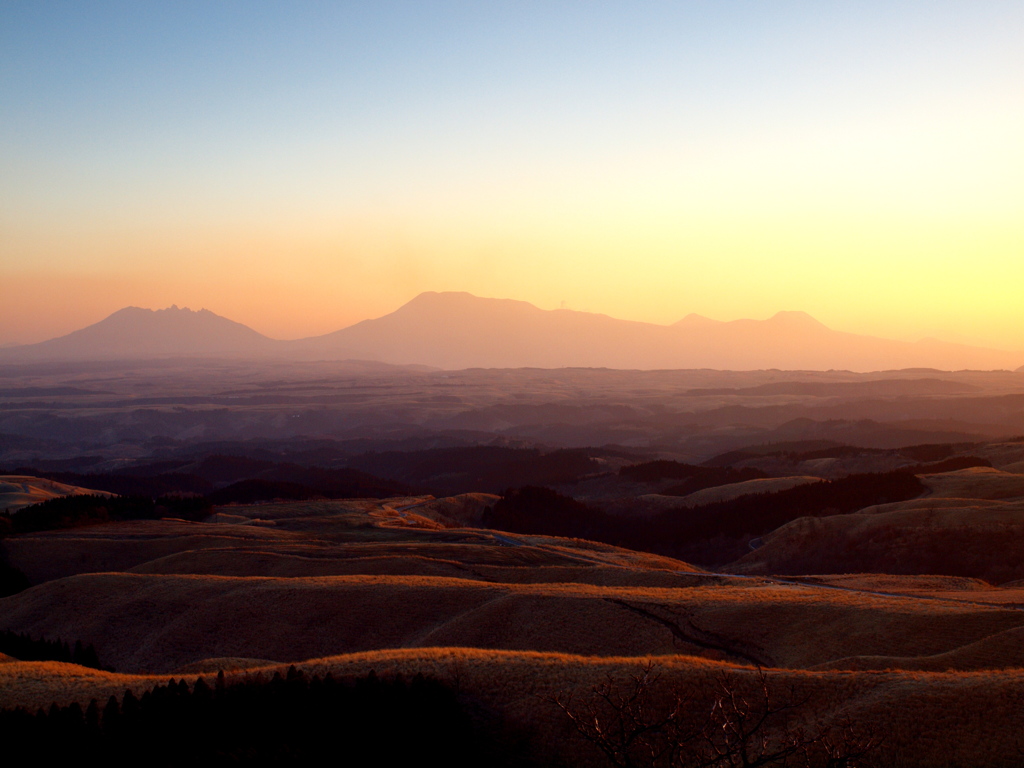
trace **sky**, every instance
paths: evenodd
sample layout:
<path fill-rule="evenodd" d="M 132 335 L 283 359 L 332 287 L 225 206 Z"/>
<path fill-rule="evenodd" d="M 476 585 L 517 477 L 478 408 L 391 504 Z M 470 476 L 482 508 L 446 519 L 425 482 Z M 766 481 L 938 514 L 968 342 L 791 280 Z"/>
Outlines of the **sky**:
<path fill-rule="evenodd" d="M 36 342 L 90 324 L 125 306 L 207 308 L 279 339 L 317 335 L 392 311 L 424 290 L 455 290 L 658 323 L 672 323 L 692 312 L 725 321 L 802 309 L 835 329 L 909 340 L 930 337 L 1008 349 L 1024 346 L 1024 3 L 991 1 L 812 2 L 713 0 L 702 2 L 430 2 L 61 2 L 6 0 L 0 5 L 0 344 Z"/>

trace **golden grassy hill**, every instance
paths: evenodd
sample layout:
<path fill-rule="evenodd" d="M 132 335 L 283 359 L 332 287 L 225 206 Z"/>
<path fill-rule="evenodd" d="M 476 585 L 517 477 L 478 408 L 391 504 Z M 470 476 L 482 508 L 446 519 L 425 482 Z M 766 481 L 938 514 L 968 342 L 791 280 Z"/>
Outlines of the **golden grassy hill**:
<path fill-rule="evenodd" d="M 80 575 L 49 582 L 0 601 L 0 628 L 50 637 L 75 637 L 94 644 L 102 659 L 123 671 L 167 671 L 210 657 L 254 657 L 286 662 L 316 656 L 399 647 L 437 646 L 549 651 L 588 655 L 634 655 L 686 653 L 786 667 L 808 667 L 855 655 L 921 656 L 943 653 L 1024 624 L 1024 612 L 965 602 L 924 600 L 754 580 L 710 582 L 705 576 L 680 573 L 677 587 L 604 586 L 576 583 L 500 583 L 454 578 L 356 575 L 288 578 L 109 573 Z"/>
<path fill-rule="evenodd" d="M 14 512 L 22 508 L 58 497 L 73 495 L 95 495 L 110 496 L 110 493 L 61 483 L 43 478 L 23 475 L 0 475 L 0 511 Z"/>
<path fill-rule="evenodd" d="M 646 586 L 665 587 L 678 586 L 682 580 L 675 571 L 650 569 L 628 569 L 609 565 L 559 564 L 536 563 L 532 565 L 468 562 L 461 556 L 469 554 L 456 545 L 428 547 L 406 547 L 402 553 L 386 554 L 383 546 L 363 547 L 345 547 L 345 553 L 334 557 L 319 551 L 314 553 L 260 549 L 205 549 L 182 552 L 157 559 L 129 569 L 133 573 L 241 576 L 302 577 L 348 575 L 435 576 L 507 583 L 576 583 L 609 586 Z M 365 549 L 365 556 L 357 554 Z"/>
<path fill-rule="evenodd" d="M 921 480 L 929 489 L 929 498 L 987 499 L 992 500 L 1018 498 L 1024 497 L 1024 474 L 1017 474 L 989 467 L 974 467 L 958 471 L 936 474 L 920 475 Z"/>
<path fill-rule="evenodd" d="M 123 570 L 172 553 L 215 547 L 225 548 L 259 542 L 310 543 L 309 537 L 283 530 L 246 525 L 209 524 L 162 520 L 141 520 L 81 528 L 26 534 L 5 539 L 1 544 L 10 564 L 24 572 L 33 584 L 80 573 Z"/>
<path fill-rule="evenodd" d="M 811 483 L 821 482 L 821 478 L 812 476 L 791 476 L 785 477 L 762 478 L 703 489 L 678 499 L 677 505 L 691 507 L 733 500 L 748 495 L 778 492 Z"/>
<path fill-rule="evenodd" d="M 995 673 L 953 674 L 773 672 L 775 690 L 787 693 L 826 721 L 848 717 L 863 723 L 885 723 L 886 740 L 876 757 L 881 765 L 913 764 L 922 766 L 987 765 L 1016 757 L 1012 735 L 1017 733 L 1020 701 L 1024 698 L 1024 674 L 1019 670 Z M 540 734 L 542 747 L 555 754 L 571 752 L 570 765 L 582 758 L 586 764 L 606 765 L 570 736 L 556 710 L 543 706 L 550 698 L 571 691 L 584 698 L 592 687 L 609 678 L 621 680 L 638 669 L 645 659 L 603 658 L 450 650 L 428 652 L 396 651 L 310 661 L 302 666 L 308 671 L 359 674 L 374 668 L 379 673 L 400 672 L 410 674 L 430 659 L 428 670 L 441 679 L 457 680 L 461 687 L 500 707 L 512 720 L 527 723 Z M 724 681 L 740 691 L 754 687 L 757 675 L 749 668 L 679 656 L 653 658 L 663 676 L 661 691 L 697 690 L 697 702 L 708 705 L 707 697 L 715 685 Z"/>
<path fill-rule="evenodd" d="M 844 670 L 914 670 L 939 672 L 953 670 L 969 671 L 1000 668 L 1011 669 L 1024 669 L 1024 628 L 1014 628 L 990 636 L 958 648 L 938 654 L 910 657 L 875 655 L 858 655 L 821 664 L 817 669 Z"/>
<path fill-rule="evenodd" d="M 1016 581 L 994 586 L 980 579 L 961 577 L 937 576 L 906 576 L 887 574 L 837 574 L 833 575 L 791 577 L 797 583 L 825 585 L 841 589 L 951 601 L 992 605 L 1001 605 L 1016 609 L 1024 609 L 1024 582 Z"/>
<path fill-rule="evenodd" d="M 5 627 L 37 635 L 90 637 L 102 658 L 119 669 L 166 671 L 212 656 L 266 658 L 284 662 L 325 655 L 383 648 L 448 645 L 569 651 L 594 654 L 609 650 L 626 655 L 642 654 L 653 642 L 644 620 L 575 586 L 566 593 L 455 579 L 363 576 L 277 579 L 121 574 L 89 574 L 53 581 L 0 601 L 0 614 Z M 673 652 L 673 638 L 667 631 L 657 631 L 653 643 L 658 653 Z"/>
<path fill-rule="evenodd" d="M 971 454 L 988 459 L 996 468 L 1011 472 L 1015 472 L 1014 465 L 1024 465 L 1024 441 L 1017 442 L 989 443 L 979 446 L 975 446 L 970 449 Z"/>
<path fill-rule="evenodd" d="M 923 657 L 949 653 L 1024 623 L 1024 613 L 1014 610 L 1017 592 L 990 590 L 979 600 L 980 582 L 930 579 L 848 582 L 843 589 L 701 574 L 685 563 L 593 542 L 496 533 L 469 528 L 433 530 L 396 527 L 391 512 L 432 500 L 416 499 L 299 503 L 225 508 L 236 522 L 139 521 L 17 537 L 5 542 L 12 560 L 45 584 L 0 602 L 0 628 L 93 642 L 106 662 L 127 670 L 171 670 L 212 657 L 257 658 L 283 662 L 323 655 L 422 645 L 553 651 L 592 655 L 685 653 L 789 667 L 809 667 L 852 656 Z M 963 512 L 950 500 L 939 500 L 941 514 Z M 867 520 L 884 520 L 897 511 L 860 516 Z M 1004 508 L 1007 502 L 986 501 L 987 508 Z M 57 579 L 60 569 L 81 575 Z M 269 527 L 251 525 L 254 520 L 273 521 Z M 917 507 L 903 513 L 936 513 Z M 920 598 L 945 594 L 941 601 Z"/>
<path fill-rule="evenodd" d="M 974 578 L 926 575 L 902 575 L 867 573 L 855 573 L 800 577 L 799 581 L 806 583 L 816 583 L 857 590 L 903 594 L 952 594 L 963 595 L 965 600 L 983 600 L 989 594 L 1009 591 L 997 589 L 983 580 Z"/>
<path fill-rule="evenodd" d="M 485 509 L 495 504 L 500 497 L 494 494 L 478 493 L 468 493 L 437 499 L 428 499 L 409 510 L 409 511 L 436 521 L 448 527 L 470 527 L 479 525 Z"/>
<path fill-rule="evenodd" d="M 1024 578 L 1024 501 L 1005 501 L 926 498 L 868 509 L 856 514 L 797 519 L 764 536 L 760 547 L 726 568 L 739 573 L 763 574 L 882 573 L 947 575 L 979 578 L 994 584 Z"/>
<path fill-rule="evenodd" d="M 498 533 L 466 527 L 489 497 L 322 501 L 223 507 L 211 522 L 143 521 L 13 537 L 2 543 L 12 563 L 28 572 L 36 587 L 0 600 L 0 629 L 89 642 L 120 675 L 54 662 L 0 662 L 0 707 L 103 699 L 129 688 L 138 693 L 170 676 L 272 674 L 276 664 L 296 663 L 310 673 L 343 675 L 427 673 L 455 683 L 477 701 L 537 734 L 539 747 L 574 764 L 601 765 L 597 755 L 575 742 L 549 698 L 575 691 L 578 698 L 609 675 L 620 679 L 652 657 L 671 686 L 698 686 L 706 698 L 716 680 L 728 679 L 741 688 L 754 680 L 750 663 L 759 662 L 810 711 L 828 719 L 846 716 L 885 729 L 880 765 L 988 765 L 1017 759 L 1015 736 L 1024 698 L 1024 585 L 994 588 L 991 583 L 1024 577 L 1024 501 L 1003 501 L 982 488 L 977 501 L 934 495 L 842 516 L 795 521 L 764 537 L 764 545 L 735 565 L 752 577 L 707 574 L 677 560 L 580 540 Z M 1004 483 L 1005 473 L 984 472 L 937 480 L 970 491 L 974 483 Z M 820 574 L 799 581 L 758 576 L 787 570 Z M 863 573 L 825 576 L 829 569 Z M 892 574 L 896 563 L 909 575 Z"/>
<path fill-rule="evenodd" d="M 359 572 L 506 578 L 500 574 L 490 577 L 466 568 L 482 565 L 517 568 L 568 567 L 559 577 L 554 570 L 531 575 L 523 571 L 507 575 L 513 580 L 572 580 L 584 574 L 600 583 L 618 579 L 623 566 L 647 572 L 697 570 L 685 563 L 664 557 L 588 541 L 539 536 L 496 537 L 492 532 L 476 529 L 437 529 L 397 524 L 389 512 L 389 502 L 366 502 L 364 510 L 333 504 L 330 513 L 317 517 L 308 509 L 288 514 L 286 505 L 260 505 L 252 507 L 229 507 L 231 523 L 222 511 L 210 518 L 219 522 L 193 523 L 172 520 L 123 522 L 83 528 L 20 535 L 3 540 L 2 547 L 10 563 L 25 572 L 34 584 L 79 573 L 123 571 L 259 575 L 262 567 L 282 569 L 265 574 L 305 576 L 350 574 Z M 363 557 L 367 570 L 337 561 Z M 252 524 L 261 521 L 275 523 L 268 526 Z M 604 576 L 594 569 L 603 565 Z M 653 574 L 654 584 L 663 577 Z"/>
<path fill-rule="evenodd" d="M 313 659 L 297 665 L 309 675 L 361 676 L 373 670 L 380 676 L 426 674 L 453 684 L 484 707 L 500 710 L 508 723 L 535 736 L 535 749 L 551 759 L 584 766 L 606 765 L 601 757 L 574 736 L 552 699 L 573 696 L 573 702 L 586 703 L 593 686 L 608 680 L 626 690 L 628 676 L 650 660 L 661 678 L 653 689 L 654 699 L 682 691 L 694 691 L 691 708 L 698 713 L 708 706 L 715 687 L 725 683 L 740 692 L 753 690 L 758 681 L 753 669 L 677 655 L 649 658 L 580 656 L 527 652 L 421 648 L 378 651 Z M 883 726 L 885 737 L 873 758 L 880 765 L 938 768 L 954 765 L 1012 765 L 1017 755 L 1020 704 L 1024 697 L 1024 670 L 954 673 L 854 671 L 769 671 L 769 681 L 779 697 L 803 702 L 805 709 L 824 722 L 850 720 Z M 113 674 L 57 663 L 21 663 L 0 665 L 0 706 L 45 707 L 50 701 L 100 701 L 131 688 L 137 695 L 168 677 Z M 278 667 L 267 666 L 228 674 L 230 679 L 251 674 L 268 678 Z"/>
<path fill-rule="evenodd" d="M 216 675 L 222 671 L 226 673 L 232 672 L 247 671 L 260 668 L 275 668 L 279 666 L 276 662 L 270 660 L 239 657 L 215 657 L 188 664 L 171 671 L 171 675 L 178 677 L 209 675 Z"/>
<path fill-rule="evenodd" d="M 677 496 L 661 494 L 642 494 L 634 500 L 619 500 L 611 506 L 616 513 L 639 517 L 656 514 L 663 511 L 685 507 L 692 507 L 719 502 L 729 501 L 745 496 L 764 493 L 772 493 L 814 482 L 821 482 L 821 477 L 803 476 L 764 478 L 712 487 L 700 490 L 685 496 Z"/>

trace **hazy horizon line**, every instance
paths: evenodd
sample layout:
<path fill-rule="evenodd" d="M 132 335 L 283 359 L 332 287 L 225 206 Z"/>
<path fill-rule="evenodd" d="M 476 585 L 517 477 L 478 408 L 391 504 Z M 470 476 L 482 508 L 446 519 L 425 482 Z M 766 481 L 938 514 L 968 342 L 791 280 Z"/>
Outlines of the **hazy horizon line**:
<path fill-rule="evenodd" d="M 936 342 L 1009 353 L 1024 352 L 1024 347 L 1012 348 L 965 341 L 953 341 L 934 335 L 906 338 L 843 330 L 826 324 L 810 313 L 800 309 L 779 309 L 763 319 L 745 316 L 725 320 L 710 317 L 696 312 L 689 312 L 673 322 L 661 323 L 618 316 L 603 312 L 563 306 L 547 309 L 527 300 L 508 297 L 482 296 L 468 291 L 448 290 L 426 290 L 419 292 L 393 309 L 383 314 L 365 317 L 329 331 L 298 336 L 279 337 L 270 335 L 259 330 L 252 325 L 206 307 L 195 309 L 174 303 L 169 306 L 155 308 L 129 304 L 109 312 L 99 319 L 47 338 L 36 341 L 23 342 L 0 340 L 0 349 L 9 349 L 39 344 L 62 338 L 100 323 L 125 310 L 136 309 L 155 313 L 173 310 L 197 313 L 207 312 L 245 327 L 272 341 L 290 342 L 317 338 L 347 329 L 366 321 L 378 320 L 400 310 L 423 296 L 432 295 L 461 295 L 484 301 L 507 302 L 523 304 L 545 313 L 566 312 L 604 317 L 618 321 L 663 328 L 670 328 L 691 318 L 698 321 L 707 321 L 720 326 L 740 322 L 766 323 L 784 315 L 803 316 L 833 332 L 897 342 L 912 343 Z"/>

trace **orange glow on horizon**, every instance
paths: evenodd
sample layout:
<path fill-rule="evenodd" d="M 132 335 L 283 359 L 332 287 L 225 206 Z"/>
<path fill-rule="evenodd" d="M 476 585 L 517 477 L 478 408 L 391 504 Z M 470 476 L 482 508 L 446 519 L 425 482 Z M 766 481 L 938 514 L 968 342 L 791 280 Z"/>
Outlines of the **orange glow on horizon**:
<path fill-rule="evenodd" d="M 637 9 L 522 9 L 515 19 L 483 8 L 476 23 L 445 10 L 431 16 L 441 27 L 403 27 L 392 13 L 369 7 L 360 21 L 382 33 L 368 36 L 340 10 L 226 14 L 224 45 L 192 45 L 207 9 L 180 8 L 182 27 L 169 27 L 147 11 L 134 20 L 70 9 L 48 15 L 30 6 L 13 16 L 0 60 L 25 76 L 0 82 L 9 116 L 0 132 L 0 344 L 33 342 L 75 330 L 127 305 L 204 307 L 278 339 L 317 335 L 390 312 L 423 291 L 462 291 L 667 325 L 693 312 L 723 321 L 801 309 L 836 330 L 910 340 L 929 336 L 996 348 L 1024 349 L 1024 114 L 1020 9 L 1004 4 L 929 8 L 896 3 L 822 10 L 694 8 L 682 3 Z M 591 29 L 593 41 L 554 33 L 571 19 Z M 132 47 L 101 45 L 113 28 L 141 43 Z M 253 40 L 271 41 L 266 60 L 251 60 Z M 341 38 L 365 54 L 350 59 Z M 85 14 L 78 25 L 59 23 L 73 13 Z"/>

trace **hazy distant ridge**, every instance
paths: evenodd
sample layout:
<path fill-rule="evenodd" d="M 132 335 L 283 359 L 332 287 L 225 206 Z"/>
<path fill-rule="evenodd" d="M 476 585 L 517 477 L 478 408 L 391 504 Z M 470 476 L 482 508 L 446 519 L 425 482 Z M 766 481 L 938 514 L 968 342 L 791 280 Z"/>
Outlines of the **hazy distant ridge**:
<path fill-rule="evenodd" d="M 159 310 L 128 307 L 120 310 L 99 322 L 61 337 L 39 343 L 0 351 L 0 360 L 92 360 L 179 357 L 250 357 L 271 354 L 281 349 L 282 342 L 273 340 L 240 323 L 235 322 L 204 309 L 197 311 L 175 307 Z"/>
<path fill-rule="evenodd" d="M 53 340 L 0 351 L 0 361 L 120 359 L 171 357 L 209 357 L 373 360 L 393 364 L 418 364 L 453 369 L 476 367 L 596 367 L 650 369 L 670 368 L 851 370 L 864 371 L 909 368 L 969 369 L 1018 369 L 1024 354 L 928 340 L 912 343 L 833 331 L 803 312 L 781 312 L 767 320 L 715 321 L 692 314 L 670 326 L 615 319 L 605 315 L 567 310 L 543 310 L 523 301 L 481 298 L 465 293 L 422 293 L 392 313 L 326 335 L 294 341 L 277 341 L 207 310 L 126 308 L 91 326 Z"/>
<path fill-rule="evenodd" d="M 487 367 L 555 367 L 570 366 L 651 369 L 663 368 L 877 370 L 909 368 L 972 369 L 1012 369 L 1018 367 L 1024 355 L 931 340 L 911 343 L 833 331 L 803 312 L 781 312 L 765 321 L 743 320 L 720 322 L 692 315 L 671 326 L 614 319 L 605 315 L 564 310 L 543 310 L 523 301 L 478 298 L 467 293 L 423 293 L 391 314 L 320 337 L 298 342 L 324 356 L 366 357 L 392 363 L 419 363 L 446 368 Z"/>

